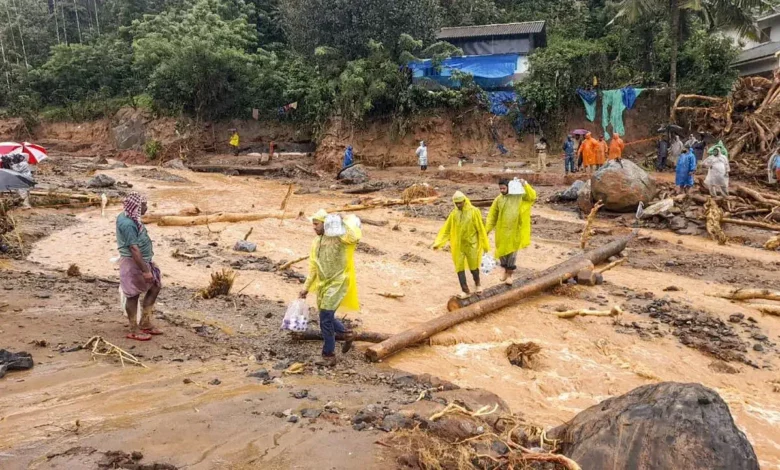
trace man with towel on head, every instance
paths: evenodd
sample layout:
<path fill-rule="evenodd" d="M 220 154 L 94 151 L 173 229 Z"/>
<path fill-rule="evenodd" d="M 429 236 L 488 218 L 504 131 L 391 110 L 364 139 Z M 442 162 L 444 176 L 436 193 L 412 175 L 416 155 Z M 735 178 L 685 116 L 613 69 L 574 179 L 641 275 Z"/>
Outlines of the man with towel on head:
<path fill-rule="evenodd" d="M 499 183 L 500 194 L 492 204 L 487 217 L 486 232 L 490 233 L 494 228 L 496 230 L 495 241 L 496 250 L 495 255 L 504 271 L 500 280 L 511 286 L 513 273 L 516 269 L 516 260 L 517 252 L 530 244 L 531 236 L 531 208 L 535 202 L 537 197 L 535 190 L 525 180 L 513 181 L 512 185 L 522 186 L 523 190 L 510 190 L 510 182 L 502 179 Z"/>
<path fill-rule="evenodd" d="M 449 242 L 453 261 L 462 291 L 459 298 L 467 298 L 470 294 L 465 272 L 467 267 L 471 272 L 476 288 L 476 293 L 481 293 L 480 272 L 481 256 L 489 250 L 489 242 L 480 210 L 474 207 L 462 192 L 456 191 L 452 199 L 455 207 L 449 215 L 444 225 L 440 230 L 432 248 L 436 250 L 444 246 Z"/>
<path fill-rule="evenodd" d="M 124 297 L 123 302 L 130 326 L 130 332 L 126 337 L 133 340 L 144 341 L 150 340 L 152 335 L 163 334 L 150 323 L 155 301 L 161 289 L 161 271 L 153 262 L 154 250 L 148 231 L 140 219 L 147 212 L 147 199 L 142 195 L 134 191 L 124 199 L 124 212 L 117 217 L 116 224 L 117 245 L 120 256 L 120 290 Z M 139 323 L 138 318 L 139 297 L 143 293 L 142 314 Z"/>
<path fill-rule="evenodd" d="M 316 292 L 320 319 L 320 326 L 324 343 L 322 353 L 323 360 L 320 364 L 331 367 L 336 364 L 335 349 L 336 343 L 335 338 L 337 333 L 345 335 L 345 342 L 342 348 L 342 353 L 347 353 L 352 347 L 352 335 L 335 316 L 336 311 L 359 311 L 359 306 L 354 259 L 354 251 L 362 236 L 359 219 L 354 216 L 348 216 L 343 221 L 339 215 L 330 215 L 322 208 L 310 218 L 316 236 L 312 244 L 309 260 L 309 272 L 303 289 L 300 293 L 300 298 L 306 298 L 309 292 Z"/>

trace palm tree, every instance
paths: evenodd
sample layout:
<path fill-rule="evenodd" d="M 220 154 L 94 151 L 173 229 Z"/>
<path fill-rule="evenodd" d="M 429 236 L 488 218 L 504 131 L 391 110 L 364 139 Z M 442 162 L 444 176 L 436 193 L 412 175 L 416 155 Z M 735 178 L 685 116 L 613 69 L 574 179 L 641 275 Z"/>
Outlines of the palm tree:
<path fill-rule="evenodd" d="M 766 0 L 623 0 L 618 3 L 619 10 L 613 21 L 624 18 L 631 22 L 636 22 L 645 14 L 667 8 L 669 9 L 670 23 L 670 108 L 675 102 L 677 91 L 677 62 L 680 44 L 681 28 L 681 15 L 686 14 L 700 15 L 711 29 L 722 27 L 734 28 L 742 36 L 753 37 L 757 36 L 756 15 L 771 8 L 771 4 Z"/>

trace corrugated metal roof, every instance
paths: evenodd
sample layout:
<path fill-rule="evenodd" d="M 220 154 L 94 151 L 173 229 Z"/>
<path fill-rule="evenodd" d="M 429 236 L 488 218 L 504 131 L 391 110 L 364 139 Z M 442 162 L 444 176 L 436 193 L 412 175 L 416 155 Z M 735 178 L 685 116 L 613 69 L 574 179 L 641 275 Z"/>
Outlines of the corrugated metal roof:
<path fill-rule="evenodd" d="M 436 38 L 442 40 L 451 39 L 492 36 L 524 35 L 531 34 L 537 34 L 543 32 L 545 27 L 545 21 L 534 21 L 532 22 L 527 22 L 485 25 L 457 27 L 450 27 L 442 28 Z"/>
<path fill-rule="evenodd" d="M 768 57 L 772 57 L 776 52 L 780 51 L 780 42 L 769 42 L 741 52 L 733 63 L 738 64 Z"/>

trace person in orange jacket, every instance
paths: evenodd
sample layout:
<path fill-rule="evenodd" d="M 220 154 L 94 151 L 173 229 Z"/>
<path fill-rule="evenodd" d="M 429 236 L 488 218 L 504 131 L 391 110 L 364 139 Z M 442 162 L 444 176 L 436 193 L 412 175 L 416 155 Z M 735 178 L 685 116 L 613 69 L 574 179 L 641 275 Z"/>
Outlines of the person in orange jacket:
<path fill-rule="evenodd" d="M 616 160 L 620 162 L 622 158 L 622 154 L 625 147 L 625 143 L 620 137 L 618 133 L 614 133 L 611 141 L 609 145 L 608 160 Z"/>
<path fill-rule="evenodd" d="M 607 142 L 604 139 L 604 134 L 600 135 L 597 143 L 596 164 L 596 169 L 598 169 L 606 163 L 607 155 L 609 150 Z"/>
<path fill-rule="evenodd" d="M 578 154 L 582 156 L 583 165 L 585 166 L 587 173 L 591 173 L 593 165 L 596 165 L 598 148 L 599 146 L 598 142 L 593 138 L 591 133 L 589 131 L 586 135 L 584 140 L 579 147 Z"/>

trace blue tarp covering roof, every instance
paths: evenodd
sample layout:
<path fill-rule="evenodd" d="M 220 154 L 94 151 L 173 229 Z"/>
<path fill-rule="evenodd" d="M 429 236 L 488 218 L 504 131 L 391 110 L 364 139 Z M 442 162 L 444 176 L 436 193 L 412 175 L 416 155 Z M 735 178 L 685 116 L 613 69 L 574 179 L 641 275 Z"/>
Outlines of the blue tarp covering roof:
<path fill-rule="evenodd" d="M 454 57 L 443 60 L 438 71 L 434 68 L 431 60 L 413 62 L 409 64 L 415 78 L 449 78 L 454 70 L 470 74 L 476 78 L 501 79 L 514 75 L 518 64 L 519 54 L 503 54 L 499 55 Z"/>

